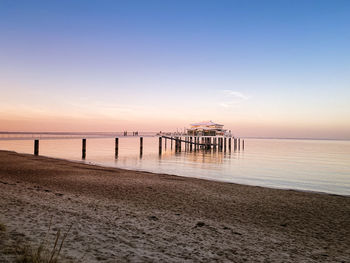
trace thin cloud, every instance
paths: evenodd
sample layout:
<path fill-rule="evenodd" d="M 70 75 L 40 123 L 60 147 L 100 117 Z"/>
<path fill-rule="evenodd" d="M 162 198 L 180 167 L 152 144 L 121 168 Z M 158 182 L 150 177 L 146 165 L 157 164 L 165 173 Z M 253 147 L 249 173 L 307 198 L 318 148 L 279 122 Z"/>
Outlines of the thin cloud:
<path fill-rule="evenodd" d="M 222 96 L 218 106 L 220 106 L 227 109 L 238 105 L 245 101 L 249 99 L 249 96 L 246 95 L 238 91 L 228 90 L 222 90 Z"/>
<path fill-rule="evenodd" d="M 245 100 L 249 99 L 249 97 L 242 93 L 237 91 L 227 90 L 223 90 L 223 93 L 226 95 L 236 98 Z"/>

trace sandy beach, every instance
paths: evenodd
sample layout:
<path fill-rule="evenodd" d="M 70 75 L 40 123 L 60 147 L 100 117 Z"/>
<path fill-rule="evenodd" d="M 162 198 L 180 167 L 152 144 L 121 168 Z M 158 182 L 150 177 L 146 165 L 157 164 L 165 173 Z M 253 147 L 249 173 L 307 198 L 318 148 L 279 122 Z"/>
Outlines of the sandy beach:
<path fill-rule="evenodd" d="M 5 245 L 23 238 L 34 245 L 40 243 L 52 220 L 51 238 L 58 229 L 65 231 L 72 225 L 63 247 L 62 254 L 66 260 L 77 262 L 266 262 L 350 262 L 350 197 L 290 190 L 282 190 L 209 181 L 168 175 L 101 167 L 44 157 L 0 151 L 0 222 L 6 226 L 6 231 L 0 234 L 0 262 L 13 262 L 15 256 L 4 252 Z"/>

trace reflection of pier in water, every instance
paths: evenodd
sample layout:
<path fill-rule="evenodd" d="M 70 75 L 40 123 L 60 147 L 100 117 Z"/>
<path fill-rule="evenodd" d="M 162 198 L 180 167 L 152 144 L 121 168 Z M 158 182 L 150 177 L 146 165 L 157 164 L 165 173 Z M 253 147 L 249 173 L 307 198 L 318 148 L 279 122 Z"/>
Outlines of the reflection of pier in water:
<path fill-rule="evenodd" d="M 143 154 L 143 137 L 159 137 L 159 155 L 162 156 L 163 149 L 167 149 L 169 140 L 171 151 L 174 144 L 175 153 L 181 153 L 182 151 L 195 153 L 198 151 L 231 153 L 232 149 L 236 151 L 244 150 L 244 141 L 239 138 L 236 138 L 230 135 L 204 136 L 196 136 L 185 134 L 176 133 L 156 134 L 157 133 L 133 132 L 131 136 L 126 132 L 120 132 L 108 133 L 104 132 L 96 133 L 86 133 L 48 132 L 0 132 L 0 140 L 34 140 L 34 154 L 39 156 L 39 140 L 79 139 L 82 139 L 82 158 L 85 159 L 87 150 L 86 147 L 86 139 L 115 138 L 115 158 L 117 158 L 119 153 L 119 139 L 126 138 L 139 138 L 140 142 L 140 158 Z"/>

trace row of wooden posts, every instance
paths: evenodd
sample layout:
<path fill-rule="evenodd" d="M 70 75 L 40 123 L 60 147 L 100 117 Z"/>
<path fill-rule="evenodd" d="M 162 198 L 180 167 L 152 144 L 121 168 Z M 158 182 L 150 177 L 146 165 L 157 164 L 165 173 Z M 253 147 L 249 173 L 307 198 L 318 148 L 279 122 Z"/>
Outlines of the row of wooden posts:
<path fill-rule="evenodd" d="M 172 141 L 175 141 L 175 152 L 181 152 L 181 143 L 183 142 L 185 145 L 185 151 L 195 151 L 201 149 L 210 150 L 210 149 L 222 151 L 226 152 L 228 147 L 228 151 L 231 151 L 232 145 L 233 140 L 233 146 L 235 151 L 241 149 L 241 139 L 232 137 L 198 137 L 194 136 L 186 137 L 183 139 L 180 137 L 173 137 L 163 136 L 159 137 L 159 151 L 161 154 L 162 146 L 162 137 L 165 139 L 165 147 L 166 149 L 167 139 L 171 139 L 171 150 L 172 148 Z M 242 140 L 242 150 L 244 150 L 244 140 Z"/>
<path fill-rule="evenodd" d="M 167 147 L 167 140 L 170 140 L 171 144 L 171 149 L 173 149 L 173 140 L 175 147 L 175 152 L 181 152 L 181 146 L 183 142 L 185 145 L 185 151 L 196 151 L 201 149 L 208 150 L 212 149 L 226 152 L 228 147 L 228 151 L 231 152 L 232 140 L 233 144 L 234 151 L 241 150 L 241 139 L 232 137 L 195 137 L 185 137 L 183 140 L 182 137 L 177 137 L 159 136 L 159 154 L 162 154 L 162 141 L 164 138 L 165 150 Z M 86 157 L 86 139 L 82 139 L 82 158 L 85 159 Z M 39 155 L 39 141 L 37 138 L 34 142 L 34 155 Z M 115 138 L 115 157 L 118 158 L 119 148 L 119 138 Z M 140 137 L 140 157 L 143 153 L 143 137 Z M 244 150 L 244 140 L 242 140 L 242 150 Z"/>

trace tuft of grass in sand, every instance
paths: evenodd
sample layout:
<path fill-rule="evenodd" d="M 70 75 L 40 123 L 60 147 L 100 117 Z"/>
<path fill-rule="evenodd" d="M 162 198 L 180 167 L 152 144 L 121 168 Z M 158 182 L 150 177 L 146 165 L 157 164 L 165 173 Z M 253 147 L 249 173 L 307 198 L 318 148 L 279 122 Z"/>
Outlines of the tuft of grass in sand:
<path fill-rule="evenodd" d="M 38 247 L 34 247 L 29 243 L 25 241 L 20 241 L 10 242 L 13 244 L 9 244 L 0 253 L 12 254 L 16 256 L 16 263 L 57 263 L 61 262 L 60 257 L 61 251 L 63 247 L 65 241 L 71 229 L 72 225 L 70 225 L 67 231 L 62 235 L 60 230 L 58 230 L 53 240 L 49 242 L 48 238 L 51 227 L 52 217 L 50 223 L 47 233 L 44 238 Z M 6 226 L 0 222 L 0 232 L 6 232 Z"/>
<path fill-rule="evenodd" d="M 56 233 L 53 246 L 48 242 L 47 238 L 49 234 L 51 227 L 52 218 L 51 218 L 48 230 L 45 237 L 41 243 L 38 248 L 34 249 L 29 245 L 20 246 L 18 251 L 19 256 L 17 259 L 17 263 L 58 263 L 60 254 L 64 243 L 71 229 L 72 225 L 70 225 L 66 233 L 61 237 L 61 232 L 59 229 Z M 52 247 L 51 249 L 48 247 Z"/>

